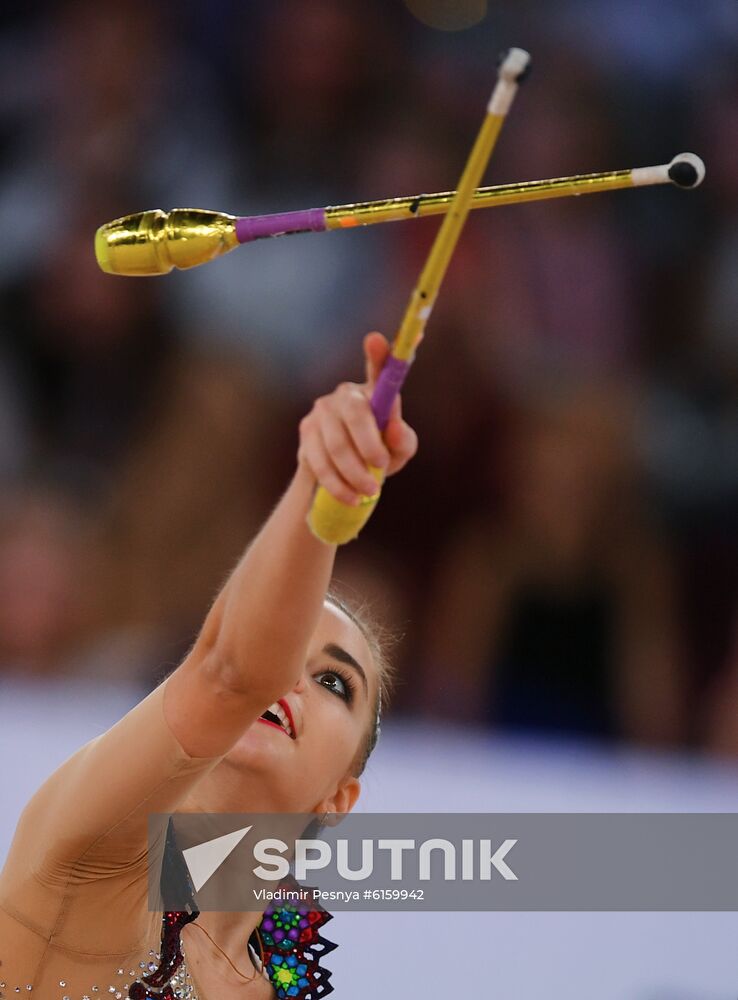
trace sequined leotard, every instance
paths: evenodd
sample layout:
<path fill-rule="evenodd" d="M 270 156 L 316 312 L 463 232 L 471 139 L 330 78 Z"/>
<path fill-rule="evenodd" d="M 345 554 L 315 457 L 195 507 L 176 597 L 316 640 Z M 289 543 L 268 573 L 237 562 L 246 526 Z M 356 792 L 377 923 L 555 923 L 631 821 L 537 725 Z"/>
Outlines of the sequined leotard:
<path fill-rule="evenodd" d="M 278 1000 L 321 1000 L 334 991 L 330 983 L 331 973 L 319 964 L 322 957 L 337 946 L 322 936 L 322 926 L 333 917 L 323 909 L 313 909 L 309 903 L 298 901 L 271 902 L 248 943 L 248 950 L 252 963 L 271 986 Z M 181 938 L 183 928 L 198 917 L 198 911 L 190 903 L 186 911 L 167 911 L 162 916 L 161 953 L 151 955 L 156 960 L 140 964 L 143 971 L 130 986 L 127 995 L 128 1000 L 204 1000 L 188 970 Z M 295 891 L 299 885 L 289 876 L 280 883 L 280 889 Z M 119 994 L 117 990 L 110 988 L 111 993 Z"/>

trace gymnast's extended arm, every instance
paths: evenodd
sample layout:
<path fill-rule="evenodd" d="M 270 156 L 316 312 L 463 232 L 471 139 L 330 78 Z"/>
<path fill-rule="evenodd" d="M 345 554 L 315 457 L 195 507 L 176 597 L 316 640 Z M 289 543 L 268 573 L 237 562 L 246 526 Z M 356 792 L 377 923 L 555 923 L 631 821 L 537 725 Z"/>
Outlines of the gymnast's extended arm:
<path fill-rule="evenodd" d="M 249 724 L 271 703 L 294 687 L 304 667 L 308 643 L 317 624 L 333 568 L 336 547 L 319 541 L 305 523 L 318 483 L 345 503 L 376 486 L 366 467 L 370 463 L 394 474 L 409 460 L 416 448 L 416 437 L 396 407 L 382 439 L 368 403 L 372 386 L 389 350 L 386 340 L 378 333 L 366 336 L 367 382 L 363 385 L 344 383 L 332 393 L 319 399 L 301 423 L 297 469 L 288 489 L 231 574 L 211 608 L 191 653 L 169 679 L 164 704 L 165 717 L 177 738 L 190 755 L 206 757 L 226 753 Z"/>

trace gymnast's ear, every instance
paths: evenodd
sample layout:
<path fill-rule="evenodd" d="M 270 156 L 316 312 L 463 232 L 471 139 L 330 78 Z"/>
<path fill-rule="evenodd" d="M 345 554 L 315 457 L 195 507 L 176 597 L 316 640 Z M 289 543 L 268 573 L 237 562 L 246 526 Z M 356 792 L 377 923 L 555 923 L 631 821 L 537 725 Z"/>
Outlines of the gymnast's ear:
<path fill-rule="evenodd" d="M 330 815 L 335 814 L 344 814 L 351 811 L 359 798 L 361 787 L 359 779 L 352 775 L 348 775 L 341 783 L 332 796 L 326 798 L 315 811 L 318 815 L 326 817 L 323 821 L 323 825 L 330 825 Z"/>

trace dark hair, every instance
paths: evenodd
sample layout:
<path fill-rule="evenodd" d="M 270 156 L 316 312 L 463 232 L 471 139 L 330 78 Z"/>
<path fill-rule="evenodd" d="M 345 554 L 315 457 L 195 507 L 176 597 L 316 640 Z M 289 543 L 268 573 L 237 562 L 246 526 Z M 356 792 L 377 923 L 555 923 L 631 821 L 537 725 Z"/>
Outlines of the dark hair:
<path fill-rule="evenodd" d="M 353 770 L 356 777 L 362 774 L 369 758 L 377 743 L 380 734 L 382 712 L 388 702 L 394 679 L 393 666 L 389 658 L 389 651 L 398 638 L 381 624 L 366 602 L 359 604 L 355 603 L 343 594 L 331 588 L 326 596 L 326 602 L 345 614 L 358 628 L 366 640 L 375 663 L 378 680 L 377 695 L 375 701 L 372 722 L 353 764 Z"/>

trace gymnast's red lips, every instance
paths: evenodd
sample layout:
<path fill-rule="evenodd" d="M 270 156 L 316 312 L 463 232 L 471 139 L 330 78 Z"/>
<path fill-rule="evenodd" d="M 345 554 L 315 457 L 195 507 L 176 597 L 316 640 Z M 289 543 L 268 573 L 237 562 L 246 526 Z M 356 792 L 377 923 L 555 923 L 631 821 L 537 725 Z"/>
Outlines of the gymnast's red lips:
<path fill-rule="evenodd" d="M 293 715 L 289 705 L 285 698 L 281 698 L 269 706 L 262 714 L 257 721 L 264 723 L 278 729 L 286 735 L 292 740 L 296 740 L 296 728 Z"/>
<path fill-rule="evenodd" d="M 284 698 L 278 699 L 278 703 L 283 709 L 288 719 L 293 739 L 297 739 L 297 730 L 292 712 L 288 703 Z"/>

